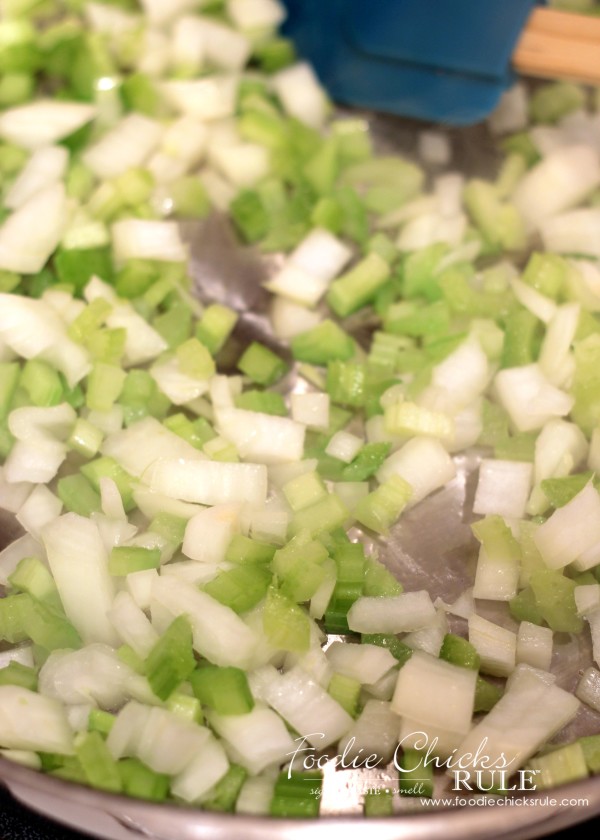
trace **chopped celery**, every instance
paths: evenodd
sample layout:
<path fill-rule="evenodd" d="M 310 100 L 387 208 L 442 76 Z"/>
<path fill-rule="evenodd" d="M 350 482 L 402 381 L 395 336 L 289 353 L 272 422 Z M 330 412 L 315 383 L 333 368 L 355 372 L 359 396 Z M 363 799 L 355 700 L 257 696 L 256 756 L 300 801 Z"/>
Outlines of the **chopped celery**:
<path fill-rule="evenodd" d="M 592 735 L 579 738 L 578 742 L 582 748 L 586 764 L 590 772 L 595 775 L 600 773 L 600 735 Z"/>
<path fill-rule="evenodd" d="M 536 790 L 543 790 L 563 784 L 585 778 L 589 775 L 584 751 L 580 742 L 576 742 L 560 747 L 529 761 L 527 769 L 535 772 L 535 777 Z"/>
<path fill-rule="evenodd" d="M 310 642 L 310 623 L 306 612 L 299 606 L 272 586 L 268 589 L 263 611 L 263 625 L 266 637 L 272 645 L 284 650 L 301 652 L 308 650 Z"/>
<path fill-rule="evenodd" d="M 533 591 L 529 585 L 510 600 L 509 605 L 510 612 L 513 618 L 517 621 L 526 621 L 541 626 L 544 622 L 544 618 L 541 611 Z"/>
<path fill-rule="evenodd" d="M 379 561 L 372 557 L 366 558 L 365 568 L 364 591 L 364 596 L 391 596 L 399 594 L 403 591 L 402 585 L 386 567 Z"/>
<path fill-rule="evenodd" d="M 111 550 L 108 565 L 108 570 L 111 575 L 116 576 L 123 576 L 140 571 L 158 568 L 160 564 L 161 552 L 159 548 L 146 548 L 135 546 L 116 546 Z"/>
<path fill-rule="evenodd" d="M 88 731 L 93 732 L 95 731 L 104 736 L 108 735 L 112 728 L 116 719 L 114 714 L 105 711 L 101 709 L 94 708 L 90 710 L 88 721 Z"/>
<path fill-rule="evenodd" d="M 244 392 L 235 398 L 235 404 L 237 408 L 278 416 L 287 416 L 287 410 L 283 396 L 279 393 L 270 391 L 249 390 Z"/>
<path fill-rule="evenodd" d="M 59 281 L 70 285 L 77 291 L 81 291 L 93 276 L 97 276 L 109 283 L 113 281 L 114 271 L 111 251 L 107 246 L 81 249 L 67 249 L 58 251 L 54 258 L 54 264 Z"/>
<path fill-rule="evenodd" d="M 194 670 L 196 665 L 192 644 L 192 630 L 189 622 L 185 616 L 181 615 L 172 622 L 152 649 L 145 660 L 145 674 L 154 693 L 162 700 L 167 700 L 180 683 L 188 679 Z"/>
<path fill-rule="evenodd" d="M 22 559 L 9 577 L 9 582 L 14 589 L 27 593 L 37 600 L 42 601 L 52 607 L 61 608 L 61 602 L 55 582 L 49 570 L 37 556 L 31 556 Z"/>
<path fill-rule="evenodd" d="M 63 388 L 59 374 L 48 364 L 36 359 L 31 359 L 24 365 L 19 383 L 20 387 L 26 391 L 33 405 L 40 406 L 50 406 L 59 404 L 63 397 Z"/>
<path fill-rule="evenodd" d="M 170 785 L 170 777 L 166 775 L 157 773 L 135 758 L 128 758 L 118 762 L 118 766 L 123 792 L 130 796 L 158 802 L 166 800 Z"/>
<path fill-rule="evenodd" d="M 379 469 L 389 454 L 392 445 L 386 442 L 384 443 L 371 443 L 364 445 L 351 463 L 344 467 L 342 475 L 344 481 L 355 481 L 360 482 L 365 481 L 373 476 Z"/>
<path fill-rule="evenodd" d="M 310 330 L 294 337 L 291 342 L 291 348 L 294 358 L 299 361 L 317 365 L 325 365 L 334 360 L 346 361 L 354 356 L 356 348 L 354 340 L 338 325 L 328 318 Z"/>
<path fill-rule="evenodd" d="M 583 107 L 585 102 L 585 96 L 584 89 L 579 85 L 566 81 L 560 81 L 550 84 L 541 85 L 532 95 L 529 104 L 529 112 L 532 119 L 538 123 L 556 123 L 564 116 Z"/>
<path fill-rule="evenodd" d="M 100 478 L 105 477 L 111 478 L 118 487 L 126 511 L 131 510 L 135 505 L 133 498 L 133 489 L 134 481 L 130 475 L 113 459 L 107 456 L 103 456 L 87 463 L 81 467 L 81 471 L 85 477 L 89 480 L 96 491 L 100 492 Z"/>
<path fill-rule="evenodd" d="M 413 649 L 406 645 L 396 635 L 376 634 L 361 634 L 361 643 L 366 644 L 373 644 L 385 648 L 391 652 L 393 656 L 397 659 L 401 666 L 413 655 Z"/>
<path fill-rule="evenodd" d="M 364 797 L 364 813 L 365 817 L 381 817 L 392 816 L 393 812 L 393 793 L 391 789 L 387 788 L 374 788 L 365 792 Z"/>
<path fill-rule="evenodd" d="M 333 282 L 327 295 L 327 302 L 337 315 L 341 317 L 346 317 L 364 306 L 372 300 L 377 292 L 387 280 L 390 275 L 390 268 L 388 262 L 377 253 L 372 252 L 347 273 Z"/>
<path fill-rule="evenodd" d="M 287 371 L 287 366 L 283 360 L 264 345 L 253 341 L 246 350 L 238 362 L 238 368 L 254 382 L 263 386 L 271 385 L 282 377 Z"/>
<path fill-rule="evenodd" d="M 14 396 L 20 381 L 21 371 L 17 363 L 0 361 L 0 419 L 4 419 L 10 411 L 12 402 Z"/>
<path fill-rule="evenodd" d="M 311 771 L 299 772 L 291 771 L 281 771 L 276 781 L 272 800 L 270 804 L 270 816 L 289 818 L 302 818 L 317 817 L 319 813 L 322 784 L 322 775 L 320 771 Z"/>
<path fill-rule="evenodd" d="M 149 527 L 149 531 L 157 534 L 163 537 L 170 543 L 175 546 L 180 546 L 183 540 L 187 524 L 187 520 L 176 515 L 165 512 L 161 512 L 154 517 L 150 523 Z"/>
<path fill-rule="evenodd" d="M 359 523 L 377 532 L 386 535 L 412 496 L 413 491 L 411 485 L 399 476 L 394 475 L 367 496 L 359 501 L 355 509 L 354 514 Z"/>
<path fill-rule="evenodd" d="M 232 332 L 238 320 L 238 314 L 231 308 L 218 304 L 212 304 L 205 309 L 196 328 L 196 336 L 208 349 L 212 355 L 216 355 L 222 348 Z"/>
<path fill-rule="evenodd" d="M 304 531 L 314 537 L 323 532 L 332 530 L 343 525 L 349 516 L 349 512 L 339 497 L 334 494 L 327 494 L 325 497 L 295 513 L 290 526 L 290 534 L 294 536 Z"/>
<path fill-rule="evenodd" d="M 38 678 L 35 669 L 23 665 L 16 661 L 11 661 L 7 666 L 0 668 L 0 686 L 9 685 L 15 685 L 33 691 L 37 691 Z"/>
<path fill-rule="evenodd" d="M 235 764 L 231 764 L 227 772 L 213 788 L 211 792 L 210 798 L 203 800 L 203 808 L 210 811 L 225 812 L 233 812 L 242 787 L 248 775 L 247 771 L 239 765 Z"/>
<path fill-rule="evenodd" d="M 200 702 L 196 697 L 175 691 L 168 697 L 167 704 L 167 708 L 175 714 L 185 720 L 193 723 L 202 724 L 204 719 Z"/>
<path fill-rule="evenodd" d="M 445 634 L 439 656 L 439 658 L 452 664 L 478 671 L 480 664 L 480 657 L 473 645 L 463 638 L 454 634 Z"/>
<path fill-rule="evenodd" d="M 557 508 L 561 507 L 569 502 L 592 480 L 597 490 L 600 486 L 600 480 L 597 480 L 594 473 L 587 471 L 586 472 L 564 477 L 544 479 L 541 483 L 541 488 L 552 507 Z"/>
<path fill-rule="evenodd" d="M 327 390 L 333 402 L 337 402 L 341 404 L 358 408 L 364 405 L 367 373 L 366 365 L 349 362 L 333 361 L 328 364 L 327 381 Z"/>
<path fill-rule="evenodd" d="M 225 560 L 229 562 L 238 563 L 267 563 L 271 562 L 276 551 L 275 546 L 255 540 L 237 533 L 232 538 L 225 555 Z"/>
<path fill-rule="evenodd" d="M 215 710 L 218 714 L 227 715 L 239 715 L 249 713 L 254 707 L 254 701 L 245 672 L 235 667 L 219 667 L 215 665 L 201 663 L 200 667 L 191 674 L 190 681 L 194 693 L 203 705 Z"/>
<path fill-rule="evenodd" d="M 120 792 L 122 788 L 122 783 L 117 763 L 112 757 L 104 740 L 99 732 L 95 731 L 82 734 L 76 742 L 76 754 L 88 783 L 96 788 L 113 792 Z"/>
<path fill-rule="evenodd" d="M 482 712 L 489 712 L 501 698 L 503 693 L 501 688 L 488 680 L 479 676 L 477 677 L 473 713 Z"/>
<path fill-rule="evenodd" d="M 220 572 L 215 578 L 204 585 L 204 591 L 221 603 L 238 613 L 243 613 L 255 607 L 264 597 L 271 581 L 270 573 L 257 564 L 242 564 L 228 570 Z"/>
<path fill-rule="evenodd" d="M 357 680 L 338 673 L 334 673 L 329 683 L 327 690 L 331 697 L 339 703 L 352 717 L 356 717 L 358 710 L 358 705 L 361 688 L 361 683 Z"/>
<path fill-rule="evenodd" d="M 180 368 L 183 373 L 192 377 L 200 379 L 209 379 L 215 372 L 215 364 L 207 348 L 196 338 L 190 338 L 178 347 L 176 353 Z"/>
<path fill-rule="evenodd" d="M 426 754 L 416 749 L 404 749 L 400 763 L 402 767 L 398 778 L 400 794 L 406 796 L 414 796 L 431 798 L 433 794 L 433 763 L 426 760 Z"/>
<path fill-rule="evenodd" d="M 549 569 L 535 570 L 530 576 L 530 585 L 534 595 L 536 605 L 544 620 L 552 630 L 557 632 L 580 633 L 583 628 L 583 620 L 577 613 L 574 595 L 575 585 L 574 581 L 564 576 L 561 572 Z"/>

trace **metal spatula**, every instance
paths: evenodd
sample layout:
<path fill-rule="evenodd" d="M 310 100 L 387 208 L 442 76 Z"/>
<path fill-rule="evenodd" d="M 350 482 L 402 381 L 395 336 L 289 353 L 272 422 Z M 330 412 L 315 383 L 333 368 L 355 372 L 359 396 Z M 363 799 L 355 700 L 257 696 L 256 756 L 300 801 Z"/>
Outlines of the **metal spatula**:
<path fill-rule="evenodd" d="M 535 76 L 565 78 L 600 84 L 600 20 L 541 7 L 535 0 L 283 0 L 289 12 L 284 30 L 294 41 L 300 54 L 311 62 L 334 100 L 376 110 L 456 125 L 474 124 L 492 111 L 504 90 L 514 79 L 515 71 Z"/>

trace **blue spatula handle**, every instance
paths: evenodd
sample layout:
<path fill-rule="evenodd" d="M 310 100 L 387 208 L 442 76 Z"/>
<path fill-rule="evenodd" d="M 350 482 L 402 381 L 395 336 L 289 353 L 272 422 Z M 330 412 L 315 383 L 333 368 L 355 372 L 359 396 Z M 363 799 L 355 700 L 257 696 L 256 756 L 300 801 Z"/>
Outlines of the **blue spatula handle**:
<path fill-rule="evenodd" d="M 309 59 L 335 101 L 413 117 L 458 125 L 477 122 L 490 112 L 513 77 L 510 67 L 511 54 L 536 0 L 283 0 L 289 11 L 284 31 L 295 40 L 300 55 Z"/>

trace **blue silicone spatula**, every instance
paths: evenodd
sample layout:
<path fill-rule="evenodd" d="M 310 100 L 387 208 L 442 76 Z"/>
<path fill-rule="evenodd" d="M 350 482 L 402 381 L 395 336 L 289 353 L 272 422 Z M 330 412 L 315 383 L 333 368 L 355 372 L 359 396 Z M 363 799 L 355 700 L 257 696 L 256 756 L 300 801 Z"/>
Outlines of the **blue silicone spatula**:
<path fill-rule="evenodd" d="M 334 101 L 454 125 L 472 124 L 487 116 L 496 105 L 503 91 L 514 81 L 516 71 L 528 75 L 600 83 L 600 19 L 545 8 L 535 0 L 284 0 L 289 15 L 283 31 L 293 39 L 300 54 L 311 62 Z"/>

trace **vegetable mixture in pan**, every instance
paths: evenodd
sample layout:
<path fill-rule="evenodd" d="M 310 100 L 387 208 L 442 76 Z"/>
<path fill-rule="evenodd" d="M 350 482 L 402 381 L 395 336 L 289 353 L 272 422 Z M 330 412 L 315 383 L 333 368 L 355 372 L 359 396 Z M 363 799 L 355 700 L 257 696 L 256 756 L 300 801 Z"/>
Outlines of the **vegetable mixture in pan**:
<path fill-rule="evenodd" d="M 600 713 L 600 231 L 600 104 L 591 92 L 565 82 L 509 90 L 489 124 L 503 155 L 493 181 L 467 177 L 454 167 L 452 141 L 438 129 L 415 128 L 414 158 L 374 154 L 368 123 L 359 115 L 336 117 L 312 70 L 277 31 L 285 12 L 277 0 L 4 0 L 0 5 L 0 506 L 16 518 L 24 533 L 0 554 L 0 748 L 4 757 L 81 784 L 143 798 L 193 803 L 204 809 L 290 816 L 317 816 L 325 754 L 339 768 L 389 769 L 395 785 L 367 782 L 356 804 L 368 814 L 392 813 L 400 796 L 431 797 L 436 766 L 466 791 L 538 790 L 600 772 L 600 733 L 553 748 L 552 739 L 586 707 Z M 478 554 L 469 588 L 450 604 L 424 589 L 412 592 L 378 560 L 377 545 L 409 509 L 457 478 L 456 455 L 475 451 L 480 458 L 472 511 Z M 249 314 L 217 301 L 200 303 L 189 275 L 189 231 L 215 213 L 227 217 L 239 241 L 268 256 L 271 339 L 240 343 L 235 324 Z M 591 654 L 574 692 L 552 673 L 553 652 L 572 634 L 591 640 Z"/>

